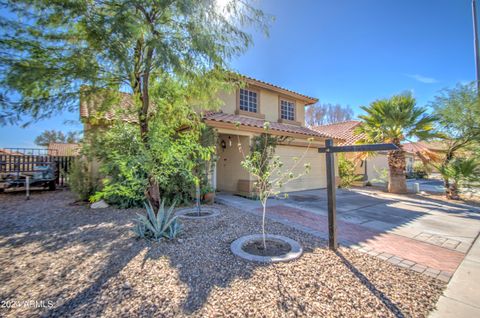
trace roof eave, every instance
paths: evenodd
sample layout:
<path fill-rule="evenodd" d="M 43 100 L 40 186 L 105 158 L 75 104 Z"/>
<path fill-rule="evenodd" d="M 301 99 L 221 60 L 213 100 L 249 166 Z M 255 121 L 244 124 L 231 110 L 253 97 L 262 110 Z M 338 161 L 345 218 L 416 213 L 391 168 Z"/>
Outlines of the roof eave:
<path fill-rule="evenodd" d="M 252 78 L 246 76 L 242 76 L 248 84 L 254 85 L 261 88 L 269 90 L 286 95 L 305 102 L 305 106 L 307 106 L 315 103 L 318 102 L 318 99 L 301 94 L 287 89 Z"/>

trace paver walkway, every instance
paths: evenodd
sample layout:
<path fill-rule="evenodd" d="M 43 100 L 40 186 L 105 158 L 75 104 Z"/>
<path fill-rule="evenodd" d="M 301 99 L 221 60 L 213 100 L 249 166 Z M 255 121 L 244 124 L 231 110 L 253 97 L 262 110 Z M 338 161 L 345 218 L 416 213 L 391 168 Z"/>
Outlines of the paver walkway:
<path fill-rule="evenodd" d="M 384 233 L 370 229 L 361 225 L 354 224 L 343 221 L 337 221 L 338 233 L 339 237 L 350 246 L 361 243 L 362 247 L 366 250 L 370 247 L 369 251 L 372 255 L 372 250 L 379 253 L 386 253 L 394 255 L 402 259 L 410 260 L 421 265 L 449 273 L 453 273 L 461 262 L 464 256 L 462 252 L 451 250 L 413 239 L 394 234 Z M 267 209 L 268 214 L 281 217 L 295 223 L 326 233 L 328 232 L 328 217 L 319 215 L 301 209 L 280 205 L 276 205 Z M 263 211 L 260 207 L 254 210 L 259 214 Z"/>
<path fill-rule="evenodd" d="M 430 316 L 430 318 L 461 318 L 480 317 L 480 240 L 478 237 L 476 241 L 472 246 L 470 250 L 450 281 L 444 293 L 440 298 L 437 304 L 437 308 Z"/>
<path fill-rule="evenodd" d="M 354 191 L 340 191 L 337 197 L 338 231 L 341 244 L 355 248 L 361 251 L 388 261 L 399 266 L 406 267 L 448 282 L 463 259 L 467 250 L 480 230 L 480 212 L 472 207 L 405 196 L 384 196 L 371 191 L 356 190 Z M 328 231 L 328 220 L 326 214 L 326 201 L 321 190 L 293 193 L 288 200 L 271 200 L 266 212 L 268 217 L 301 229 L 326 239 Z M 261 214 L 262 209 L 259 202 L 227 194 L 219 194 L 218 202 L 242 208 L 249 213 Z"/>

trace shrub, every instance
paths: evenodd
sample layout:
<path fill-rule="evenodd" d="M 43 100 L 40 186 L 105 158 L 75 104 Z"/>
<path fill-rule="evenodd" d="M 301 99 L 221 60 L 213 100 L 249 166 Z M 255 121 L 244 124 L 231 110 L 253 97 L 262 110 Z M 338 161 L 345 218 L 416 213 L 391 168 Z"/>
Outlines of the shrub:
<path fill-rule="evenodd" d="M 473 183 L 480 181 L 480 163 L 474 158 L 456 158 L 445 165 L 445 164 L 438 167 L 438 169 L 444 180 L 449 180 L 448 186 L 446 189 L 446 195 L 448 199 L 452 199 L 456 200 L 460 199 L 459 193 L 460 191 L 460 187 L 464 187 L 468 188 Z"/>
<path fill-rule="evenodd" d="M 413 169 L 414 177 L 418 179 L 422 179 L 428 176 L 428 175 L 431 171 L 424 163 L 420 162 L 415 162 L 413 166 Z"/>
<path fill-rule="evenodd" d="M 160 206 L 160 196 L 169 204 L 174 201 L 189 202 L 194 188 L 194 180 L 199 179 L 207 180 L 197 170 L 203 173 L 212 157 L 215 147 L 213 130 L 206 129 L 198 113 L 194 110 L 192 98 L 197 92 L 192 90 L 198 89 L 194 84 L 165 75 L 160 82 L 154 84 L 151 91 L 151 102 L 155 105 L 148 119 L 148 131 L 143 131 L 137 124 L 124 122 L 119 119 L 111 122 L 107 130 L 100 130 L 91 137 L 92 151 L 101 164 L 101 173 L 109 178 L 104 180 L 104 188 L 93 196 L 92 200 L 103 198 L 109 203 L 122 207 L 141 206 L 145 196 L 156 209 Z M 122 109 L 114 110 L 119 112 L 118 118 L 122 118 Z M 203 98 L 199 98 L 199 105 L 202 105 Z M 134 95 L 133 102 L 139 102 Z"/>
<path fill-rule="evenodd" d="M 100 185 L 100 179 L 97 173 L 90 168 L 88 162 L 84 157 L 79 157 L 81 158 L 77 158 L 73 161 L 68 174 L 69 185 L 72 191 L 75 193 L 79 200 L 88 201 L 89 197 L 93 194 L 99 189 Z"/>
<path fill-rule="evenodd" d="M 140 238 L 157 241 L 161 240 L 162 238 L 173 239 L 179 235 L 182 229 L 181 224 L 177 221 L 177 217 L 173 213 L 175 203 L 171 205 L 169 209 L 165 212 L 165 200 L 162 200 L 161 205 L 156 215 L 152 206 L 149 202 L 145 204 L 147 214 L 146 215 L 137 214 L 138 218 L 135 220 L 137 223 L 133 231 Z"/>
<path fill-rule="evenodd" d="M 340 183 L 340 187 L 343 188 L 349 188 L 355 181 L 359 181 L 364 177 L 355 173 L 355 164 L 353 161 L 346 159 L 345 155 L 344 154 L 340 154 L 338 158 L 338 163 L 339 175 L 341 179 Z"/>

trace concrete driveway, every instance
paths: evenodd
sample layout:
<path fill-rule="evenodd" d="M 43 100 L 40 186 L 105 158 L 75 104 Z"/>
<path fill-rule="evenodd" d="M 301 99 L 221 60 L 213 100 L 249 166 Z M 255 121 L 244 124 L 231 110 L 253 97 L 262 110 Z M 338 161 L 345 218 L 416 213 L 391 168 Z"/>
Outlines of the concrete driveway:
<path fill-rule="evenodd" d="M 339 240 L 343 244 L 389 261 L 400 266 L 405 267 L 448 281 L 459 265 L 480 231 L 480 209 L 472 206 L 448 202 L 430 197 L 418 195 L 392 195 L 369 187 L 337 191 L 337 215 Z M 269 201 L 267 216 L 276 220 L 305 230 L 320 236 L 327 237 L 328 229 L 326 190 L 312 190 L 290 193 L 287 199 L 273 199 Z M 261 214 L 260 202 L 221 193 L 218 198 L 221 203 L 229 204 L 244 208 L 245 211 Z"/>
<path fill-rule="evenodd" d="M 337 190 L 337 215 L 339 220 L 359 225 L 377 232 L 391 233 L 411 238 L 465 253 L 473 242 L 480 230 L 480 209 L 475 207 L 432 199 L 427 196 L 407 195 L 403 196 L 387 194 L 373 189 L 364 188 L 360 189 Z M 319 215 L 327 216 L 326 195 L 326 190 L 316 190 L 292 193 L 283 203 L 287 205 L 304 209 Z"/>

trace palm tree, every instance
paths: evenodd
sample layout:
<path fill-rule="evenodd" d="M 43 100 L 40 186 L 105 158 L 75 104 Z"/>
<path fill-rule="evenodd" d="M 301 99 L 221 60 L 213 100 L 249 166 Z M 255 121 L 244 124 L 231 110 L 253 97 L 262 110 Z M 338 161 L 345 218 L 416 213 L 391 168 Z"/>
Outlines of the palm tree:
<path fill-rule="evenodd" d="M 442 165 L 438 167 L 438 169 L 443 178 L 450 181 L 448 186 L 446 189 L 446 195 L 448 199 L 456 200 L 460 200 L 459 193 L 459 186 L 466 183 L 478 181 L 480 178 L 480 164 L 473 158 L 459 158 L 449 162 L 447 165 Z"/>
<path fill-rule="evenodd" d="M 389 151 L 388 155 L 389 175 L 388 191 L 392 193 L 406 193 L 407 191 L 405 172 L 406 163 L 405 158 L 405 153 L 402 147 L 402 142 L 414 137 L 420 140 L 429 139 L 435 137 L 434 128 L 435 117 L 426 113 L 426 109 L 422 107 L 417 107 L 415 98 L 409 93 L 405 93 L 391 97 L 390 99 L 383 99 L 374 101 L 368 106 L 362 106 L 361 109 L 365 111 L 366 115 L 358 116 L 364 122 L 356 128 L 356 134 L 363 134 L 363 138 L 358 143 L 394 143 L 399 150 Z"/>

